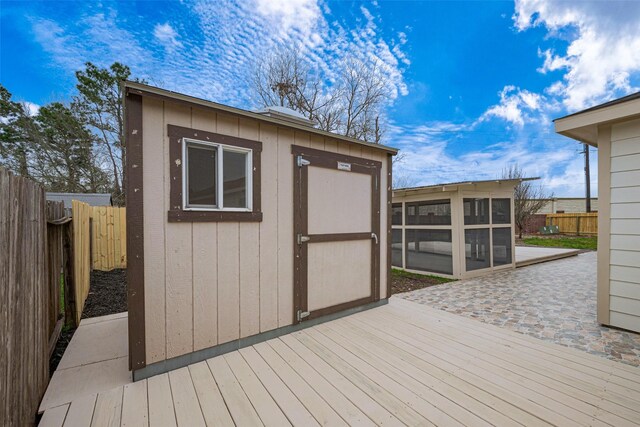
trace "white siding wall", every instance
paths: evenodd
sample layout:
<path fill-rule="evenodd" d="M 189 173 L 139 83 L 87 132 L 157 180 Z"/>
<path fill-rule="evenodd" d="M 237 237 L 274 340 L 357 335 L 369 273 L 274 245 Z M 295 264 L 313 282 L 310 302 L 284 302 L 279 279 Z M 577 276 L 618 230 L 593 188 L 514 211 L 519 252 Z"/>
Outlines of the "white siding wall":
<path fill-rule="evenodd" d="M 359 156 L 382 162 L 381 187 L 386 189 L 386 153 L 337 141 L 327 138 L 235 116 L 143 97 L 144 208 L 145 296 L 146 364 L 153 363 L 291 324 L 293 320 L 293 163 L 291 151 L 292 144 Z M 176 125 L 261 141 L 263 145 L 261 164 L 261 198 L 263 221 L 259 223 L 206 222 L 202 223 L 167 223 L 170 189 L 168 124 Z M 386 190 L 381 196 L 381 298 L 386 297 Z"/>
<path fill-rule="evenodd" d="M 610 261 L 610 325 L 640 332 L 640 119 L 629 122 L 613 125 L 611 131 L 611 208 Z"/>

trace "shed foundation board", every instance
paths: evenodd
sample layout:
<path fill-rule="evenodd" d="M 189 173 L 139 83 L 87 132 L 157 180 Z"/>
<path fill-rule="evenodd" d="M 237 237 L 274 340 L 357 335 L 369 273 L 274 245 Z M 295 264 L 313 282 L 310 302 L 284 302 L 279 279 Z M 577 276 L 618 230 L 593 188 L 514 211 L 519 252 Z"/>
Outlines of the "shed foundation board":
<path fill-rule="evenodd" d="M 109 414 L 128 423 L 154 426 L 176 420 L 179 425 L 202 425 L 219 422 L 241 425 L 281 425 L 285 419 L 306 425 L 448 425 L 489 426 L 545 425 L 564 426 L 595 425 L 640 425 L 640 369 L 629 366 L 414 303 L 392 298 L 390 304 L 289 334 L 193 365 L 188 368 L 142 380 L 133 393 L 123 386 L 100 393 L 94 403 L 87 406 L 94 416 Z M 65 419 L 58 413 L 66 410 L 53 408 L 46 419 Z M 76 427 L 89 426 L 90 419 Z"/>

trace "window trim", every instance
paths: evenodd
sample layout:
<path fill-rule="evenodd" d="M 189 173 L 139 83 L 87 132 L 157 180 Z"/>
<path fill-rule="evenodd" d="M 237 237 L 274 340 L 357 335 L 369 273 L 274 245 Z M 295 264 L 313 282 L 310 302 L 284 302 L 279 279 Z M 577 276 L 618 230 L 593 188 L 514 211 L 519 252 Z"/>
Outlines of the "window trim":
<path fill-rule="evenodd" d="M 184 165 L 182 175 L 182 211 L 189 211 L 238 212 L 252 212 L 252 199 L 253 175 L 248 172 L 252 170 L 252 149 L 223 144 L 185 137 L 182 140 L 182 157 Z M 216 205 L 188 205 L 188 147 L 198 145 L 215 148 L 216 152 Z M 241 208 L 224 206 L 224 151 L 230 152 L 246 154 L 245 168 L 246 180 L 245 186 L 246 192 L 246 203 L 247 207 Z"/>
<path fill-rule="evenodd" d="M 168 124 L 167 128 L 169 143 L 170 171 L 169 175 L 170 185 L 170 201 L 167 216 L 169 222 L 261 222 L 263 217 L 261 210 L 261 160 L 262 142 Z M 186 169 L 186 165 L 184 153 L 187 145 L 185 142 L 190 140 L 207 145 L 216 146 L 232 151 L 251 153 L 247 157 L 248 166 L 247 173 L 247 203 L 250 208 L 200 208 L 186 207 L 186 203 L 184 176 Z M 223 185 L 222 168 L 218 166 L 216 186 L 218 190 Z M 219 193 L 218 205 L 225 194 Z M 224 153 L 217 160 L 217 166 L 223 159 Z"/>

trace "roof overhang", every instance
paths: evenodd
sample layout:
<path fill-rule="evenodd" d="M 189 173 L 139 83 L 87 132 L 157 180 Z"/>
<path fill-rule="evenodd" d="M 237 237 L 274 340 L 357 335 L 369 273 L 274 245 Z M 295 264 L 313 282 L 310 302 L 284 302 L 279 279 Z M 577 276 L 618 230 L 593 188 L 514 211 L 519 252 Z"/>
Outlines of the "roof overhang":
<path fill-rule="evenodd" d="M 640 118 L 640 92 L 612 101 L 554 120 L 555 127 L 555 131 L 560 134 L 590 145 L 597 146 L 598 142 L 598 128 L 600 125 L 617 123 Z"/>
<path fill-rule="evenodd" d="M 510 186 L 514 187 L 521 182 L 526 181 L 538 180 L 540 177 L 526 177 L 528 178 L 508 179 L 487 180 L 475 181 L 469 181 L 449 183 L 407 188 L 393 189 L 393 196 L 395 197 L 419 194 L 430 194 L 444 192 L 450 192 L 468 189 L 472 186 L 484 186 L 497 185 Z"/>
<path fill-rule="evenodd" d="M 196 105 L 206 109 L 211 109 L 252 119 L 263 122 L 267 122 L 278 126 L 291 128 L 331 138 L 353 144 L 364 146 L 373 149 L 387 152 L 393 155 L 397 154 L 398 149 L 380 144 L 371 143 L 318 129 L 302 123 L 296 123 L 290 120 L 285 120 L 281 118 L 270 116 L 221 104 L 191 96 L 132 81 L 125 81 L 123 84 L 124 88 L 123 92 L 125 96 L 131 93 L 143 96 L 153 97 L 178 103 L 188 104 L 192 106 Z"/>

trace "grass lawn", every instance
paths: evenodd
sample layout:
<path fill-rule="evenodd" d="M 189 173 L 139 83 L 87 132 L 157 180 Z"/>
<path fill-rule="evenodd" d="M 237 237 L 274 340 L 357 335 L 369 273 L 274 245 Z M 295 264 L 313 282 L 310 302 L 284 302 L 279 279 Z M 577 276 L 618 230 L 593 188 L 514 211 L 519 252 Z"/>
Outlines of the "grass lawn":
<path fill-rule="evenodd" d="M 552 236 L 554 237 L 527 237 L 523 238 L 523 243 L 529 245 L 551 247 L 575 249 L 597 250 L 597 237 Z"/>
<path fill-rule="evenodd" d="M 392 294 L 407 292 L 414 290 L 449 282 L 454 281 L 453 279 L 444 278 L 432 275 L 412 273 L 393 268 L 391 274 L 391 278 L 392 282 L 391 287 Z"/>

